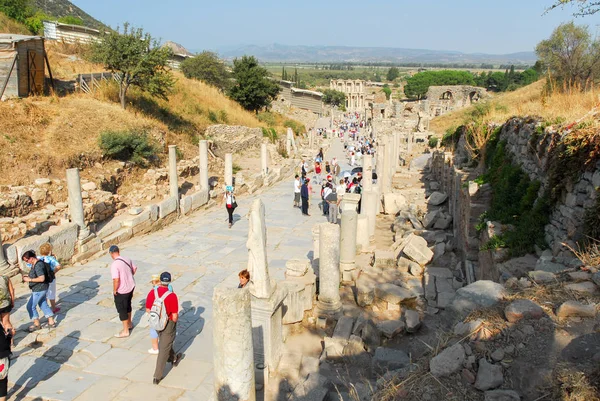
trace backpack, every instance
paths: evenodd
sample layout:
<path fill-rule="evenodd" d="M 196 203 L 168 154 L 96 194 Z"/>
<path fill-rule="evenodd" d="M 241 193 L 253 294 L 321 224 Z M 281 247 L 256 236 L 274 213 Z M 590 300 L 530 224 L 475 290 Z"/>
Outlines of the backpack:
<path fill-rule="evenodd" d="M 158 332 L 164 330 L 167 324 L 168 318 L 164 301 L 168 295 L 172 294 L 172 292 L 167 290 L 161 297 L 159 297 L 157 288 L 154 288 L 154 292 L 155 298 L 149 313 L 149 326 Z"/>
<path fill-rule="evenodd" d="M 38 264 L 39 262 L 43 263 L 44 267 L 44 282 L 45 284 L 49 284 L 55 280 L 55 273 L 52 269 L 49 263 L 45 262 L 46 261 L 39 259 Z"/>

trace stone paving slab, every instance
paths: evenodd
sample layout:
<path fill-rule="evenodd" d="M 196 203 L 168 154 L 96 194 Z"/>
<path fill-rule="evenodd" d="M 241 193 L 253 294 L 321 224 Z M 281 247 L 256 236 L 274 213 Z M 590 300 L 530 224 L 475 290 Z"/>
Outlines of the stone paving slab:
<path fill-rule="evenodd" d="M 40 349 L 26 348 L 33 340 L 21 339 L 28 344 L 18 345 L 8 381 L 14 396 L 28 399 L 92 401 L 139 400 L 214 400 L 213 379 L 212 296 L 214 287 L 220 284 L 237 286 L 239 270 L 246 268 L 248 254 L 246 246 L 248 227 L 247 213 L 253 200 L 261 197 L 266 207 L 267 235 L 267 252 L 271 277 L 283 280 L 287 259 L 307 258 L 312 252 L 312 225 L 325 221 L 317 206 L 320 201 L 315 185 L 310 208 L 311 217 L 302 216 L 299 209 L 293 207 L 292 178 L 259 193 L 240 197 L 234 227 L 228 229 L 224 207 L 201 210 L 161 230 L 142 237 L 136 237 L 121 245 L 122 254 L 133 259 L 138 269 L 133 304 L 133 319 L 135 327 L 129 338 L 119 339 L 112 337 L 122 329 L 114 305 L 109 265 L 112 261 L 107 253 L 80 266 L 67 267 L 57 274 L 58 301 L 62 311 L 57 315 L 57 329 L 39 331 Z M 179 367 L 169 371 L 159 386 L 151 385 L 157 356 L 147 354 L 150 343 L 144 300 L 151 287 L 151 275 L 169 270 L 174 278 L 173 286 L 180 298 L 181 312 L 175 349 L 186 354 Z M 26 286 L 13 280 L 18 297 L 11 318 L 16 327 L 25 329 L 30 325 L 25 306 L 30 294 Z M 343 148 L 339 141 L 332 146 L 333 154 L 344 164 Z"/>

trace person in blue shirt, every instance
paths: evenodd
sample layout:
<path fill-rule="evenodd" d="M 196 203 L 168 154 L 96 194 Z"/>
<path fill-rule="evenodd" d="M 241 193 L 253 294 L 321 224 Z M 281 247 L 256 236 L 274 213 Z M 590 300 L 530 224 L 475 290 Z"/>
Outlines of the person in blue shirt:
<path fill-rule="evenodd" d="M 50 243 L 45 243 L 40 246 L 40 255 L 39 259 L 47 263 L 54 272 L 55 273 L 62 268 L 60 264 L 54 255 L 52 255 L 52 247 Z M 49 285 L 47 293 L 47 298 L 51 308 L 55 314 L 60 311 L 60 308 L 56 307 L 56 277 Z"/>

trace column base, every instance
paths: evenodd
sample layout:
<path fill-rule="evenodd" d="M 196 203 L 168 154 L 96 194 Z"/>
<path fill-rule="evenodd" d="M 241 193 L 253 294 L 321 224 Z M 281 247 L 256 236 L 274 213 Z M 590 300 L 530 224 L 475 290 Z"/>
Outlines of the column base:
<path fill-rule="evenodd" d="M 354 262 L 341 262 L 340 265 L 340 271 L 342 279 L 342 282 L 347 283 L 349 283 L 353 281 L 353 271 L 354 271 L 356 267 Z"/>
<path fill-rule="evenodd" d="M 332 303 L 318 300 L 316 305 L 315 312 L 318 318 L 321 317 L 326 318 L 339 319 L 342 315 L 343 311 L 342 304 L 340 300 Z"/>

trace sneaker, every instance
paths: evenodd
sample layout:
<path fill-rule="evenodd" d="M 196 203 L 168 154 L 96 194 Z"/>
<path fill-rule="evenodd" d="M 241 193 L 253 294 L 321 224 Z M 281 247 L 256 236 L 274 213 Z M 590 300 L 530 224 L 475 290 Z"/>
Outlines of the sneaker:
<path fill-rule="evenodd" d="M 158 379 L 154 378 L 153 381 L 153 383 L 154 385 L 158 385 L 160 383 L 160 379 Z"/>
<path fill-rule="evenodd" d="M 173 367 L 177 367 L 181 360 L 183 356 L 182 353 L 177 353 L 174 358 L 172 362 Z"/>
<path fill-rule="evenodd" d="M 152 348 L 148 350 L 148 353 L 153 355 L 157 355 L 159 352 L 159 350 L 158 349 L 154 349 Z"/>
<path fill-rule="evenodd" d="M 55 314 L 59 313 L 61 309 L 60 307 L 56 307 L 53 311 L 54 315 Z"/>

